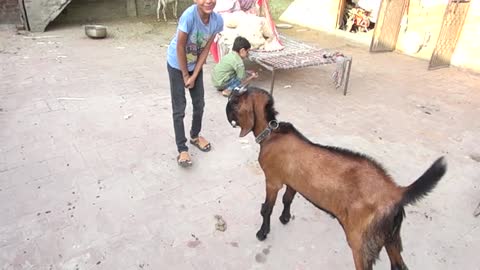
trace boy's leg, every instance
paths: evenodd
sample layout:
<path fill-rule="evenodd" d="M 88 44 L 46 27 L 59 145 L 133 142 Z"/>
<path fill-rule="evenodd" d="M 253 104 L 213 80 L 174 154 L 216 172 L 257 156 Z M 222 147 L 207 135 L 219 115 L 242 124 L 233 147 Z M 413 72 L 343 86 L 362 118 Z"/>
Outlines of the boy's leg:
<path fill-rule="evenodd" d="M 173 117 L 173 121 L 175 134 L 175 138 L 178 152 L 188 151 L 188 147 L 186 145 L 187 140 L 185 136 L 184 125 L 184 120 L 186 104 L 185 90 L 184 85 L 183 77 L 181 71 L 174 68 L 167 64 L 168 73 L 169 73 L 170 86 Z"/>
<path fill-rule="evenodd" d="M 241 80 L 236 77 L 232 78 L 229 82 L 228 81 L 227 88 L 233 90 L 236 88 L 241 86 Z"/>
<path fill-rule="evenodd" d="M 241 86 L 241 82 L 237 77 L 233 77 L 235 78 L 230 79 L 227 84 L 225 88 L 222 92 L 222 95 L 226 97 L 230 96 L 232 91 L 236 88 Z"/>
<path fill-rule="evenodd" d="M 190 95 L 192 99 L 193 111 L 192 121 L 192 125 L 190 133 L 191 138 L 196 138 L 198 137 L 202 127 L 202 121 L 205 103 L 204 98 L 203 72 L 203 68 L 199 73 L 195 81 L 194 87 L 190 90 Z"/>

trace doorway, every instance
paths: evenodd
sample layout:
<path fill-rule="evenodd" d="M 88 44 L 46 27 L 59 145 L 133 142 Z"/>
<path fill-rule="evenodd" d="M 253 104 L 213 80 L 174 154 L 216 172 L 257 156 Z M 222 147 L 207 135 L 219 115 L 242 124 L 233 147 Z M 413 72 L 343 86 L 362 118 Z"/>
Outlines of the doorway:
<path fill-rule="evenodd" d="M 374 32 L 370 47 L 370 52 L 382 52 L 391 51 L 395 50 L 400 29 L 402 19 L 408 0 L 383 0 L 381 4 L 379 12 L 379 16 Z"/>
<path fill-rule="evenodd" d="M 380 8 L 381 0 L 340 0 L 339 7 L 337 23 L 337 28 L 341 30 L 345 31 L 349 33 L 366 33 L 373 30 L 375 27 Z"/>

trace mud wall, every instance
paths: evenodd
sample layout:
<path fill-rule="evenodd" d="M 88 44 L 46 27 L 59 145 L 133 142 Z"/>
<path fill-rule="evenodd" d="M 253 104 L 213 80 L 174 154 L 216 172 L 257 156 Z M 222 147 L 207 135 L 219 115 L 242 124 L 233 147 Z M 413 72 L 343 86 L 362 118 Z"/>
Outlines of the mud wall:
<path fill-rule="evenodd" d="M 400 32 L 398 37 L 396 49 L 408 55 L 427 60 L 430 60 L 438 39 L 447 5 L 449 0 L 410 0 L 408 13 L 403 18 Z M 280 18 L 280 20 L 311 28 L 329 32 L 335 31 L 338 7 L 341 0 L 294 0 Z M 452 65 L 468 69 L 480 73 L 480 43 L 477 38 L 480 37 L 480 0 L 471 0 L 470 7 L 463 28 L 453 55 L 451 61 Z"/>
<path fill-rule="evenodd" d="M 480 35 L 480 1 L 471 1 L 471 2 L 468 14 L 466 18 L 465 23 L 454 53 L 452 59 L 451 63 L 456 66 L 469 69 L 480 73 L 480 43 L 479 39 Z"/>
<path fill-rule="evenodd" d="M 339 8 L 340 0 L 294 0 L 283 14 L 281 15 L 280 20 L 291 23 L 319 30 L 330 31 L 334 30 L 336 28 L 338 8 Z"/>
<path fill-rule="evenodd" d="M 439 36 L 446 7 L 448 3 L 448 0 L 410 0 L 408 16 L 404 16 L 397 42 L 397 50 L 409 55 L 411 55 L 422 59 L 429 60 L 431 57 Z"/>
<path fill-rule="evenodd" d="M 403 53 L 423 59 L 430 60 L 437 43 L 448 1 L 446 0 L 411 0 L 408 17 L 408 21 L 404 21 L 399 36 L 397 44 L 397 49 Z M 461 33 L 451 60 L 452 65 L 468 69 L 473 71 L 480 72 L 480 43 L 477 41 L 480 36 L 480 1 L 471 1 L 470 7 Z"/>

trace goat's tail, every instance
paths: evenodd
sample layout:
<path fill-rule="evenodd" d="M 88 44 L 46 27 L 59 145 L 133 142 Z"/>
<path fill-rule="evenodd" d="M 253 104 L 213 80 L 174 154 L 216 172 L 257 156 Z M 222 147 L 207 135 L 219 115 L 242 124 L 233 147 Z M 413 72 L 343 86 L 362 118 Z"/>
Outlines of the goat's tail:
<path fill-rule="evenodd" d="M 413 183 L 407 187 L 406 187 L 401 201 L 401 205 L 414 204 L 428 194 L 437 185 L 438 181 L 442 178 L 445 173 L 447 169 L 447 165 L 444 157 L 440 157 L 431 165 L 429 169 Z"/>

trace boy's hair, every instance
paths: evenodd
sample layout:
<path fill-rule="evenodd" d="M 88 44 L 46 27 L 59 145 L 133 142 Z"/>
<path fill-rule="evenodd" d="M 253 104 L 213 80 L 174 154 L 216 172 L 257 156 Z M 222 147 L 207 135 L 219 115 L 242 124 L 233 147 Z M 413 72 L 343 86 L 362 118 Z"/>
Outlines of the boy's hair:
<path fill-rule="evenodd" d="M 251 45 L 249 41 L 245 38 L 240 36 L 238 36 L 234 41 L 233 45 L 232 50 L 238 53 L 241 49 L 249 50 L 251 47 Z"/>

